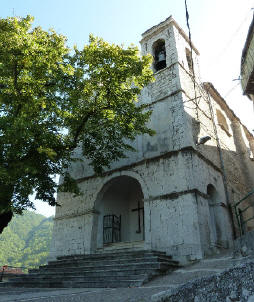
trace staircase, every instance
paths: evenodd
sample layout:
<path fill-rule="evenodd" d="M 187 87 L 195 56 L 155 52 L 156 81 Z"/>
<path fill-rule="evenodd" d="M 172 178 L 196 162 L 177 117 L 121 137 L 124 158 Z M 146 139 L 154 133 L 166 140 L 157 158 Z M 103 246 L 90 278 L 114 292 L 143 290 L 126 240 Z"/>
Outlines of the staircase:
<path fill-rule="evenodd" d="M 160 275 L 169 270 L 173 270 L 178 267 L 178 262 L 173 260 L 163 252 L 143 250 L 137 251 L 118 251 L 117 252 L 93 254 L 89 255 L 79 255 L 58 257 L 56 261 L 51 261 L 46 265 L 29 271 L 29 274 L 14 278 L 7 282 L 0 284 L 1 287 L 34 287 L 57 288 L 105 288 L 128 287 L 135 287 L 140 286 L 154 277 Z"/>

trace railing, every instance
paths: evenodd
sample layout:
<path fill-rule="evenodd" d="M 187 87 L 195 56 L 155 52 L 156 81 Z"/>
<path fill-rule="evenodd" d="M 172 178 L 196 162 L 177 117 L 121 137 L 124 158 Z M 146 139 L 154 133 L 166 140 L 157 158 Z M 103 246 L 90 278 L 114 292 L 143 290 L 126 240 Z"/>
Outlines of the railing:
<path fill-rule="evenodd" d="M 2 270 L 0 272 L 1 273 L 0 276 L 0 282 L 3 282 L 3 279 L 5 275 L 11 276 L 12 275 L 24 274 L 25 273 L 24 270 L 26 271 L 29 269 L 26 267 L 18 267 L 6 265 L 4 265 L 3 267 L 2 265 Z"/>
<path fill-rule="evenodd" d="M 254 220 L 254 200 L 252 200 L 248 199 L 253 195 L 253 199 L 254 199 L 254 190 L 250 192 L 244 197 L 233 205 L 235 215 L 239 229 L 240 235 L 243 235 L 248 231 L 248 227 L 247 223 L 252 220 Z M 253 209 L 251 212 L 251 208 Z M 247 210 L 250 209 L 249 211 Z"/>

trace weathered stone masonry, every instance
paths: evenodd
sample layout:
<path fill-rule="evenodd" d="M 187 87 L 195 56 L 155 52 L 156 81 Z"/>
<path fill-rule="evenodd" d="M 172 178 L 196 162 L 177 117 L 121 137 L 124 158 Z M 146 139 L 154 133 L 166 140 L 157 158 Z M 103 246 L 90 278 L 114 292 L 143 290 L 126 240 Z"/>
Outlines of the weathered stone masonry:
<path fill-rule="evenodd" d="M 74 163 L 70 172 L 78 181 L 84 195 L 75 199 L 69 194 L 59 193 L 58 201 L 62 206 L 57 208 L 54 227 L 54 236 L 51 248 L 51 258 L 62 255 L 95 253 L 98 248 L 103 249 L 102 232 L 102 216 L 109 213 L 121 215 L 123 223 L 121 233 L 123 240 L 132 241 L 143 240 L 145 249 L 164 251 L 180 259 L 190 260 L 200 258 L 221 248 L 225 249 L 232 245 L 232 229 L 228 205 L 233 196 L 244 194 L 254 182 L 253 175 L 253 165 L 248 156 L 248 148 L 253 148 L 253 137 L 229 108 L 211 84 L 201 85 L 198 63 L 198 52 L 193 45 L 193 57 L 196 87 L 196 93 L 194 93 L 193 72 L 189 57 L 190 45 L 187 37 L 171 17 L 142 34 L 141 44 L 142 54 L 150 53 L 165 56 L 167 66 L 155 72 L 156 81 L 144 88 L 140 96 L 140 103 L 145 104 L 153 111 L 149 125 L 157 133 L 152 138 L 146 135 L 137 137 L 133 144 L 137 151 L 128 153 L 128 157 L 112 164 L 111 168 L 106 171 L 103 177 L 96 177 L 88 163 Z M 144 205 L 144 225 L 143 234 L 137 234 L 137 216 L 131 211 L 141 198 Z M 196 145 L 198 139 L 208 135 L 212 138 L 204 145 Z M 219 125 L 217 114 L 219 115 L 224 125 Z M 158 44 L 162 50 L 155 50 Z M 229 192 L 227 201 L 225 189 Z M 158 68 L 158 64 L 154 64 L 152 68 Z"/>

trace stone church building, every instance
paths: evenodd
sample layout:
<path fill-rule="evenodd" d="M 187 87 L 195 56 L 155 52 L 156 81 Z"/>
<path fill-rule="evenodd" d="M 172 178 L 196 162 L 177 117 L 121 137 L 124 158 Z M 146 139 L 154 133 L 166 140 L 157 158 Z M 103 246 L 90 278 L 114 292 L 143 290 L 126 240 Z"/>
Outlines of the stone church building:
<path fill-rule="evenodd" d="M 156 135 L 151 137 L 147 135 L 137 137 L 133 144 L 137 152 L 130 152 L 126 158 L 112 164 L 103 177 L 96 177 L 89 164 L 76 162 L 71 167 L 71 174 L 77 180 L 84 194 L 75 198 L 70 194 L 58 193 L 58 202 L 62 206 L 56 208 L 50 258 L 53 259 L 60 255 L 90 254 L 126 248 L 136 250 L 140 249 L 162 251 L 183 262 L 202 258 L 213 253 L 230 248 L 233 243 L 233 238 L 239 234 L 233 209 L 234 203 L 254 188 L 254 139 L 252 135 L 230 108 L 211 83 L 201 83 L 199 71 L 199 52 L 173 18 L 169 18 L 143 33 L 141 43 L 142 54 L 152 54 L 154 58 L 153 68 L 156 81 L 144 88 L 140 96 L 140 103 L 148 106 L 153 112 L 148 126 L 156 131 Z M 253 215 L 252 206 L 242 215 Z M 251 221 L 245 227 L 247 231 L 252 228 Z"/>

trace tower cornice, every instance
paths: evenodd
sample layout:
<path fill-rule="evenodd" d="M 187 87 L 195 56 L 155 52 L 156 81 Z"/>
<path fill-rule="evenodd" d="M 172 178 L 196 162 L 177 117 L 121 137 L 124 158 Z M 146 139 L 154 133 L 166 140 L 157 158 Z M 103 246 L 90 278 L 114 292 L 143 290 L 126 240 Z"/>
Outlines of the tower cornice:
<path fill-rule="evenodd" d="M 140 43 L 144 43 L 147 40 L 151 38 L 151 36 L 163 30 L 170 25 L 172 25 L 176 27 L 179 32 L 190 46 L 191 43 L 193 49 L 197 55 L 201 55 L 200 54 L 196 47 L 190 42 L 189 38 L 185 32 L 184 31 L 173 18 L 174 17 L 170 16 L 163 21 L 147 30 L 142 34 L 142 38 L 140 42 Z"/>

